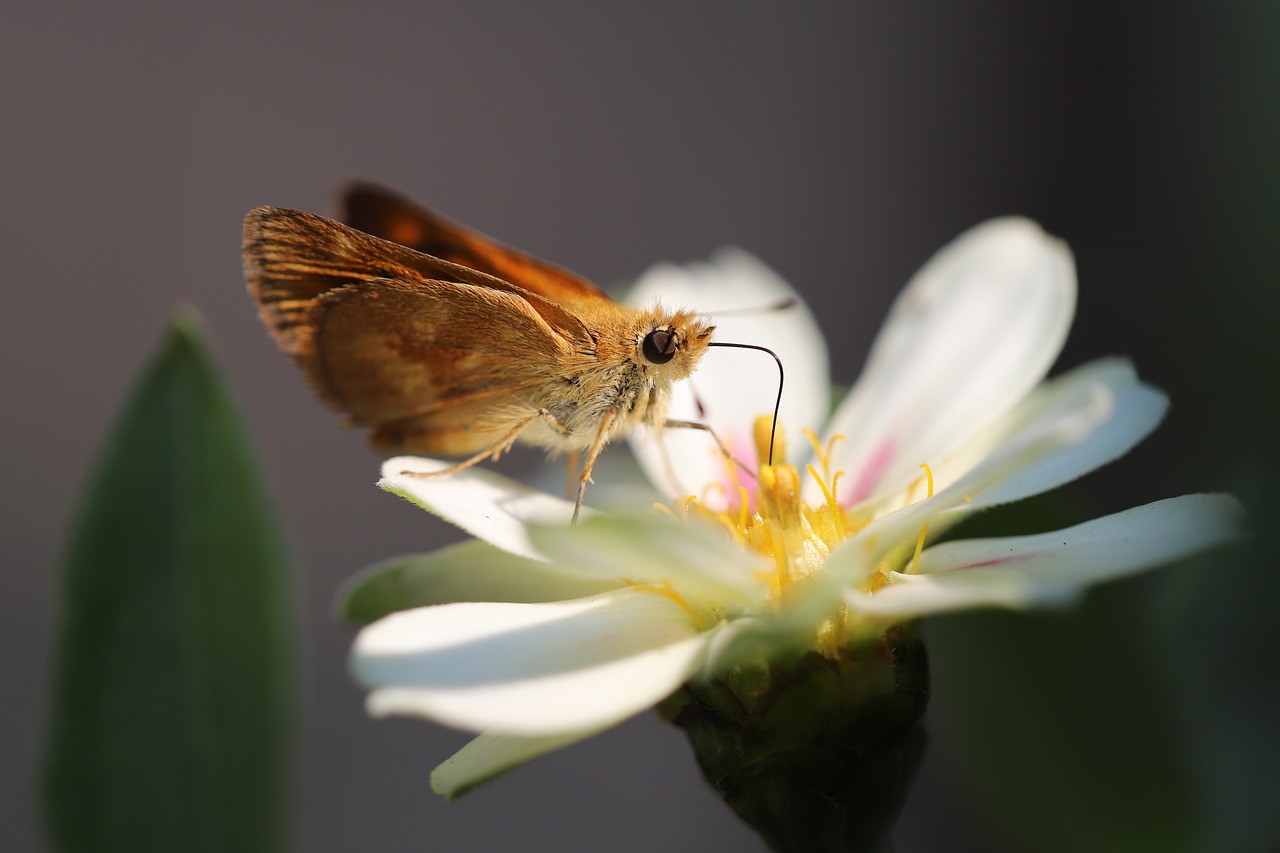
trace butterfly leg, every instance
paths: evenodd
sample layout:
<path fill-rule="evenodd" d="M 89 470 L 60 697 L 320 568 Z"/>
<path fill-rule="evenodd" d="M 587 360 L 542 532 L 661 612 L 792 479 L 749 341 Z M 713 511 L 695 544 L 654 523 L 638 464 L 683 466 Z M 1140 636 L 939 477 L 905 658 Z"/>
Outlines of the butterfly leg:
<path fill-rule="evenodd" d="M 605 413 L 601 420 L 597 433 L 586 455 L 584 464 L 578 479 L 578 488 L 572 522 L 576 522 L 583 504 L 587 484 L 593 481 L 590 475 L 597 458 L 607 443 L 610 430 L 618 415 L 618 409 L 610 408 Z"/>
<path fill-rule="evenodd" d="M 575 449 L 568 452 L 566 459 L 566 470 L 565 499 L 573 498 L 575 492 L 576 480 L 581 455 L 579 450 Z"/>
<path fill-rule="evenodd" d="M 663 424 L 663 428 L 670 428 L 693 429 L 704 431 L 710 435 L 725 458 L 735 464 L 753 479 L 757 479 L 757 473 L 747 465 L 732 454 L 717 434 L 708 425 L 699 422 L 667 419 Z"/>

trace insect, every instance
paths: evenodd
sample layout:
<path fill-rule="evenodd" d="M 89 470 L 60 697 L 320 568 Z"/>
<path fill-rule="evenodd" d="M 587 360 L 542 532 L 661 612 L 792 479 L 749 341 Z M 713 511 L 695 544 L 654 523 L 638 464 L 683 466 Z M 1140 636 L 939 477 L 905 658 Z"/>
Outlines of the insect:
<path fill-rule="evenodd" d="M 622 306 L 576 275 L 483 236 L 374 186 L 356 185 L 344 197 L 346 224 L 302 211 L 260 207 L 248 213 L 244 226 L 244 268 L 248 287 L 275 342 L 298 364 L 325 403 L 346 414 L 351 424 L 371 427 L 370 442 L 381 452 L 465 458 L 432 476 L 447 475 L 499 456 L 518 441 L 568 455 L 573 468 L 581 456 L 573 518 L 577 520 L 596 459 L 609 442 L 641 425 L 707 428 L 665 419 L 670 386 L 692 374 L 706 351 L 712 344 L 714 325 L 691 311 Z"/>

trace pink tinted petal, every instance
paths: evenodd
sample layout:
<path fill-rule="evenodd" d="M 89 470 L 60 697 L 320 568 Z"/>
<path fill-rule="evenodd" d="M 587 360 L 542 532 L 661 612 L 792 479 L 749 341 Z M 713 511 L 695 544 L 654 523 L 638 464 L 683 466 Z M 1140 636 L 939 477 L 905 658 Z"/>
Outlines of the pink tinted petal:
<path fill-rule="evenodd" d="M 833 466 L 857 485 L 857 501 L 902 488 L 918 475 L 920 462 L 933 464 L 1005 413 L 1043 377 L 1063 345 L 1074 310 L 1076 290 L 1074 264 L 1067 246 L 1025 219 L 1008 218 L 990 221 L 965 233 L 934 256 L 907 286 L 895 304 L 874 345 L 863 374 L 833 418 L 827 433 L 846 436 L 833 451 Z M 806 495 L 811 501 L 819 498 L 815 487 Z"/>
<path fill-rule="evenodd" d="M 847 591 L 846 602 L 860 613 L 890 618 L 902 618 L 950 610 L 995 606 L 1019 608 L 1071 604 L 1090 585 L 1156 567 L 1237 539 L 1242 535 L 1243 509 L 1232 496 L 1220 494 L 1199 494 L 1164 500 L 1100 518 L 1063 530 L 1030 536 L 948 542 L 926 550 L 921 558 L 919 575 L 893 574 L 891 584 L 873 593 Z"/>

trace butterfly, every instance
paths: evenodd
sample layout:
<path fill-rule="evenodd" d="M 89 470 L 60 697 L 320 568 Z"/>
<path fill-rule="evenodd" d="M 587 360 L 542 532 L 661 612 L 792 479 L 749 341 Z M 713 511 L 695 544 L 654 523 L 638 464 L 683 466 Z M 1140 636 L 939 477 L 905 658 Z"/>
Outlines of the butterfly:
<path fill-rule="evenodd" d="M 593 467 L 606 444 L 641 425 L 707 428 L 698 423 L 665 419 L 671 386 L 692 374 L 711 345 L 715 326 L 693 311 L 655 306 L 643 309 L 621 305 L 577 275 L 498 242 L 373 185 L 355 185 L 343 195 L 343 222 L 301 211 L 259 206 L 245 218 L 243 250 L 245 278 L 265 325 L 279 347 L 297 363 L 323 401 L 346 415 L 350 424 L 369 427 L 371 444 L 382 453 L 464 457 L 451 467 L 424 476 L 445 476 L 501 455 L 517 441 L 567 455 L 573 468 L 582 456 L 573 519 L 578 518 Z"/>

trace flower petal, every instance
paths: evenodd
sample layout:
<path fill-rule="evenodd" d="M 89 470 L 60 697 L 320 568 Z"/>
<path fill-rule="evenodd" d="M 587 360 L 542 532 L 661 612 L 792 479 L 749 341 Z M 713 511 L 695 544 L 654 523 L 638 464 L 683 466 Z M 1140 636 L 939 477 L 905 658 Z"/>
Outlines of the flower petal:
<path fill-rule="evenodd" d="M 768 593 L 764 578 L 769 567 L 765 558 L 736 544 L 720 525 L 701 523 L 680 523 L 652 512 L 646 516 L 599 516 L 570 527 L 532 527 L 531 534 L 535 547 L 556 563 L 558 571 L 617 585 L 645 583 L 664 585 L 696 606 L 701 601 L 714 603 L 718 609 L 758 602 Z"/>
<path fill-rule="evenodd" d="M 405 714 L 422 716 L 456 728 L 523 736 L 554 736 L 613 725 L 665 698 L 699 668 L 712 632 L 699 633 L 683 607 L 660 595 L 627 589 L 578 600 L 546 604 L 459 603 L 396 613 L 364 629 L 355 640 L 352 663 L 356 676 L 372 690 L 366 704 L 372 715 Z"/>
<path fill-rule="evenodd" d="M 486 733 L 478 736 L 433 770 L 430 777 L 431 788 L 437 794 L 454 799 L 520 765 L 599 733 L 604 729 L 596 728 L 556 736 L 526 737 Z"/>
<path fill-rule="evenodd" d="M 819 428 L 829 408 L 830 384 L 826 344 L 810 310 L 780 276 L 743 250 L 726 248 L 714 253 L 710 263 L 654 266 L 637 283 L 630 300 L 643 305 L 659 299 L 666 305 L 690 307 L 708 313 L 716 325 L 715 341 L 766 345 L 776 353 L 786 368 L 786 385 L 780 416 L 790 446 L 803 453 L 808 445 L 799 438 L 802 427 Z M 751 428 L 757 416 L 772 415 L 780 374 L 767 354 L 720 348 L 706 354 L 693 377 L 673 387 L 669 418 L 708 424 L 739 460 L 753 470 L 758 466 Z M 632 436 L 632 448 L 653 482 L 670 497 L 695 494 L 716 508 L 723 506 L 723 493 L 704 493 L 709 482 L 733 489 L 738 482 L 710 437 L 696 430 L 670 429 L 655 435 L 648 431 Z M 786 299 L 793 300 L 788 307 L 772 310 L 768 307 Z"/>
<path fill-rule="evenodd" d="M 396 557 L 366 568 L 344 585 L 338 596 L 341 615 L 348 620 L 367 623 L 397 611 L 432 605 L 468 601 L 543 602 L 586 597 L 619 585 L 563 573 L 553 564 L 516 556 L 482 541 L 471 539 L 428 553 Z"/>
<path fill-rule="evenodd" d="M 879 517 L 830 553 L 825 575 L 813 588 L 814 605 L 802 609 L 801 619 L 813 619 L 817 614 L 817 603 L 835 587 L 856 587 L 885 561 L 900 566 L 909 557 L 922 530 L 934 537 L 978 509 L 1013 501 L 1054 488 L 1119 456 L 1154 428 L 1165 410 L 1164 396 L 1139 382 L 1129 365 L 1116 359 L 1089 364 L 1046 384 L 987 434 L 974 439 L 995 446 L 972 454 L 983 460 L 937 493 Z"/>
<path fill-rule="evenodd" d="M 934 463 L 1005 413 L 1043 377 L 1061 349 L 1074 312 L 1076 289 L 1074 264 L 1068 248 L 1028 220 L 1007 217 L 976 226 L 939 251 L 917 274 L 900 295 L 872 349 L 861 378 L 832 419 L 827 434 L 848 437 L 834 446 L 832 468 L 846 472 L 849 493 L 841 502 L 852 504 L 901 488 L 917 476 L 920 461 Z M 818 500 L 817 487 L 808 487 L 807 500 Z"/>
<path fill-rule="evenodd" d="M 1243 508 L 1231 495 L 1196 494 L 1160 501 L 1080 524 L 1068 529 L 1031 536 L 949 542 L 927 549 L 921 557 L 919 575 L 892 573 L 890 584 L 874 593 L 846 591 L 845 601 L 860 613 L 893 619 L 966 608 L 993 606 L 1016 608 L 1069 604 L 1077 599 L 1086 586 L 1171 562 L 1236 539 L 1242 536 Z"/>
<path fill-rule="evenodd" d="M 526 525 L 531 522 L 567 524 L 573 513 L 573 503 L 552 496 L 490 471 L 473 467 L 447 476 L 428 478 L 408 476 L 404 472 L 430 473 L 445 470 L 451 463 L 420 457 L 395 457 L 384 462 L 379 486 L 387 491 L 401 496 L 461 528 L 476 537 L 512 554 L 536 560 L 545 560 L 530 544 Z"/>
<path fill-rule="evenodd" d="M 945 472 L 944 490 L 958 489 L 966 493 L 966 512 L 1006 503 L 1049 491 L 1121 457 L 1157 427 L 1169 407 L 1166 395 L 1140 381 L 1129 362 L 1119 359 L 1106 359 L 1088 363 L 1042 386 L 989 432 L 976 438 L 970 457 L 986 457 L 957 478 Z M 1063 438 L 1078 437 L 1061 442 L 1049 453 L 1035 456 L 1034 451 L 1043 437 L 1055 433 Z M 995 471 L 1009 472 L 1007 476 L 990 476 Z M 1022 456 L 1024 463 L 1010 465 Z"/>

